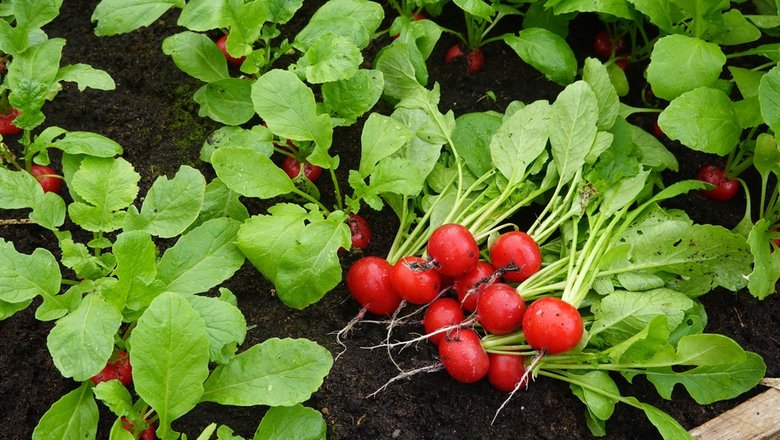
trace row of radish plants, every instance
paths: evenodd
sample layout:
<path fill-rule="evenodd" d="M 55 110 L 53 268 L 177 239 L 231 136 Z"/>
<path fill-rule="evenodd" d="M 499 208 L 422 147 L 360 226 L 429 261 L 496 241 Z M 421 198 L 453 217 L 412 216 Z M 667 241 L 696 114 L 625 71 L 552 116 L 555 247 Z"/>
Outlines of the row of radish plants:
<path fill-rule="evenodd" d="M 173 177 L 159 177 L 143 197 L 139 197 L 139 173 L 121 156 L 123 147 L 102 135 L 44 125 L 43 105 L 57 95 L 63 81 L 75 82 L 79 88 L 114 89 L 108 73 L 83 64 L 60 66 L 63 38 L 49 38 L 42 28 L 59 15 L 61 0 L 3 1 L 0 40 L 4 63 L 0 208 L 22 211 L 57 240 L 59 258 L 43 247 L 27 255 L 1 239 L 0 315 L 5 319 L 40 298 L 36 318 L 55 323 L 46 343 L 58 370 L 81 385 L 55 402 L 35 429 L 34 438 L 95 438 L 99 402 L 116 415 L 110 438 L 179 438 L 170 424 L 201 402 L 270 406 L 253 438 L 325 438 L 327 429 L 320 413 L 302 405 L 319 387 L 334 361 L 329 351 L 307 339 L 273 339 L 244 348 L 247 325 L 233 294 L 221 285 L 248 259 L 290 308 L 310 307 L 343 281 L 361 308 L 338 336 L 340 343 L 365 312 L 387 317 L 388 339 L 376 342 L 390 351 L 418 341 L 392 342 L 389 334 L 410 307 L 423 314 L 424 338 L 438 345 L 440 357 L 422 370 L 444 369 L 456 380 L 467 383 L 485 379 L 511 397 L 539 376 L 565 381 L 585 406 L 588 429 L 601 436 L 618 402 L 641 409 L 666 439 L 689 436 L 679 423 L 655 407 L 620 393 L 615 378 L 644 375 L 667 400 L 678 383 L 700 404 L 733 398 L 755 387 L 765 374 L 764 360 L 722 335 L 705 333 L 706 312 L 697 298 L 716 288 L 747 291 L 761 299 L 773 293 L 780 275 L 778 178 L 780 161 L 776 135 L 780 126 L 780 44 L 763 44 L 780 30 L 779 4 L 768 0 L 748 2 L 671 0 L 569 1 L 406 1 L 330 0 L 322 4 L 295 36 L 282 32 L 304 1 L 102 0 L 92 12 L 97 36 L 133 32 L 175 9 L 182 31 L 166 38 L 161 48 L 182 71 L 204 83 L 193 96 L 201 115 L 223 124 L 204 144 L 199 157 L 217 173 L 209 183 L 199 170 L 183 165 Z M 503 111 L 456 114 L 440 107 L 440 86 L 429 81 L 428 64 L 464 58 L 469 76 L 487 65 L 482 46 L 503 43 L 547 79 L 565 87 L 554 101 L 511 102 Z M 683 211 L 663 207 L 663 201 L 697 190 L 719 203 L 741 190 L 748 200 L 743 221 L 733 229 L 693 222 Z M 395 213 L 400 224 L 387 255 L 361 257 L 343 274 L 340 258 L 347 252 L 366 247 L 372 230 L 359 212 L 369 209 Z M 697 179 L 664 184 L 662 173 L 679 167 L 658 136 L 724 159 L 701 170 Z M 599 15 L 605 28 L 594 37 L 592 56 L 579 63 L 567 41 L 569 22 L 585 13 Z M 330 150 L 336 127 L 362 124 L 359 167 L 344 172 Z M 645 65 L 647 106 L 629 105 L 626 65 Z M 463 31 L 443 27 L 436 22 L 444 7 L 463 16 Z M 429 59 L 444 34 L 459 38 L 443 60 Z M 653 134 L 626 119 L 637 113 L 658 114 Z M 196 438 L 234 438 L 229 427 L 212 424 Z M 262 213 L 251 213 L 242 202 L 252 198 L 276 201 Z M 760 175 L 759 189 L 750 189 L 739 176 L 749 171 Z M 369 69 L 363 60 L 368 46 L 383 42 Z M 316 181 L 330 177 L 335 192 L 323 198 Z M 522 230 L 512 220 L 531 211 L 536 219 Z M 386 115 L 374 110 L 380 99 L 393 111 Z M 59 150 L 60 163 L 50 163 L 50 148 Z M 159 239 L 175 243 L 159 255 Z M 498 34 L 510 21 L 518 28 Z M 350 188 L 338 187 L 342 172 Z"/>

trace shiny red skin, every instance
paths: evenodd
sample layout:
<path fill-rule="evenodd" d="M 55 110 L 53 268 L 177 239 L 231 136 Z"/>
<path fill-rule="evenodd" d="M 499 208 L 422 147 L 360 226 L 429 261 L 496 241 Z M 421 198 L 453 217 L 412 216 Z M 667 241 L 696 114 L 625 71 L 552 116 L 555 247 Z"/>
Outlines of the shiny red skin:
<path fill-rule="evenodd" d="M 402 299 L 391 286 L 390 277 L 392 266 L 384 258 L 373 256 L 365 256 L 354 262 L 346 273 L 346 286 L 353 298 L 370 312 L 377 315 L 387 315 L 393 313 L 401 303 Z"/>
<path fill-rule="evenodd" d="M 473 236 L 469 230 L 460 224 L 444 224 L 435 229 L 428 240 L 427 253 L 438 265 L 437 269 L 440 274 L 451 277 L 463 276 L 474 268 L 480 257 L 479 248 Z"/>
<path fill-rule="evenodd" d="M 442 340 L 439 345 L 439 356 L 448 374 L 456 380 L 463 383 L 473 383 L 478 381 L 485 377 L 489 368 L 489 358 L 481 344 L 481 340 L 475 331 L 471 329 L 461 329 L 453 332 Z"/>
<path fill-rule="evenodd" d="M 624 70 L 629 66 L 630 62 L 629 58 L 629 54 L 625 53 L 619 53 L 616 58 L 615 60 L 615 64 L 619 67 Z"/>
<path fill-rule="evenodd" d="M 7 135 L 15 135 L 21 133 L 23 130 L 15 125 L 14 126 L 13 122 L 20 114 L 19 110 L 15 108 L 11 108 L 7 113 L 0 114 L 0 135 L 6 136 Z"/>
<path fill-rule="evenodd" d="M 426 310 L 423 320 L 423 324 L 426 334 L 431 334 L 437 330 L 457 324 L 463 321 L 465 317 L 458 301 L 451 298 L 439 298 L 431 303 Z M 444 332 L 429 336 L 428 340 L 437 346 L 445 336 Z"/>
<path fill-rule="evenodd" d="M 369 246 L 372 238 L 372 231 L 367 221 L 361 216 L 357 214 L 350 214 L 347 221 L 347 225 L 349 226 L 351 234 L 351 245 L 353 250 L 358 249 L 364 249 Z"/>
<path fill-rule="evenodd" d="M 493 275 L 495 271 L 494 267 L 490 263 L 483 261 L 479 261 L 471 271 L 460 277 L 456 278 L 453 283 L 453 287 L 463 310 L 470 312 L 476 311 L 478 299 L 481 293 L 490 283 L 483 284 L 471 294 L 467 296 L 469 290 L 477 283 Z"/>
<path fill-rule="evenodd" d="M 606 29 L 603 29 L 595 34 L 592 48 L 594 53 L 600 58 L 607 59 L 611 57 L 613 53 L 613 46 L 616 53 L 625 53 L 625 42 L 622 38 L 614 39 Z"/>
<path fill-rule="evenodd" d="M 107 363 L 101 371 L 89 379 L 96 385 L 102 382 L 113 380 L 118 378 L 116 366 L 112 363 Z"/>
<path fill-rule="evenodd" d="M 36 165 L 32 165 L 30 172 L 38 181 L 45 192 L 51 192 L 58 193 L 61 188 L 62 180 L 52 168 L 46 166 Z"/>
<path fill-rule="evenodd" d="M 723 168 L 713 164 L 706 164 L 697 172 L 696 179 L 712 184 L 715 188 L 708 190 L 702 190 L 702 194 L 711 200 L 715 201 L 724 202 L 732 199 L 738 191 L 740 185 L 738 180 L 727 177 Z"/>
<path fill-rule="evenodd" d="M 658 123 L 658 120 L 656 119 L 653 125 L 652 130 L 653 135 L 657 138 L 661 139 L 665 138 L 665 135 L 663 131 L 660 127 Z"/>
<path fill-rule="evenodd" d="M 517 270 L 508 271 L 503 275 L 503 279 L 508 282 L 521 282 L 528 278 L 535 273 L 541 268 L 542 260 L 541 252 L 539 246 L 531 236 L 521 231 L 512 231 L 500 235 L 493 244 L 490 250 L 490 256 L 492 265 L 497 269 L 508 267 L 511 263 L 520 268 Z"/>
<path fill-rule="evenodd" d="M 480 294 L 477 305 L 477 319 L 484 329 L 490 333 L 498 335 L 502 335 L 511 333 L 519 329 L 526 309 L 526 305 L 524 300 L 512 286 L 502 283 L 495 283 L 486 287 Z"/>
<path fill-rule="evenodd" d="M 390 283 L 395 291 L 406 301 L 413 304 L 426 304 L 434 300 L 441 290 L 441 279 L 439 273 L 433 269 L 419 269 L 410 267 L 411 264 L 416 264 L 420 266 L 425 266 L 426 262 L 423 258 L 412 256 L 407 256 L 399 260 L 394 264 L 390 273 Z"/>
<path fill-rule="evenodd" d="M 466 54 L 460 44 L 455 44 L 449 48 L 445 54 L 444 59 L 444 64 L 450 64 L 454 62 L 458 58 L 465 56 Z"/>
<path fill-rule="evenodd" d="M 527 384 L 527 378 L 523 381 L 523 376 L 525 373 L 525 360 L 524 356 L 510 354 L 488 353 L 490 363 L 487 375 L 488 380 L 493 387 L 500 391 L 509 393 L 513 391 L 518 383 L 522 380 L 524 384 Z"/>
<path fill-rule="evenodd" d="M 286 156 L 282 164 L 282 168 L 291 179 L 295 179 L 300 173 L 301 163 L 294 156 Z M 309 181 L 314 182 L 319 178 L 322 173 L 322 168 L 311 164 L 305 161 L 303 171 L 304 175 Z"/>
<path fill-rule="evenodd" d="M 215 42 L 217 46 L 223 54 L 229 63 L 235 66 L 241 66 L 245 59 L 245 57 L 241 57 L 237 58 L 230 55 L 227 50 L 226 45 L 226 41 L 228 37 L 227 35 L 223 35 Z"/>
<path fill-rule="evenodd" d="M 485 57 L 484 53 L 480 48 L 475 50 L 469 51 L 466 55 L 466 69 L 468 73 L 473 74 L 479 72 L 483 69 L 485 61 Z"/>
<path fill-rule="evenodd" d="M 536 350 L 544 350 L 549 354 L 559 354 L 570 350 L 577 346 L 583 333 L 583 323 L 579 311 L 572 305 L 556 297 L 545 297 L 536 300 L 529 305 L 523 317 L 522 328 L 528 344 Z"/>
<path fill-rule="evenodd" d="M 147 428 L 140 432 L 139 436 L 139 440 L 155 440 L 157 439 L 154 426 L 150 424 Z M 121 419 L 123 429 L 131 433 L 134 433 L 135 427 L 135 423 L 123 416 Z"/>

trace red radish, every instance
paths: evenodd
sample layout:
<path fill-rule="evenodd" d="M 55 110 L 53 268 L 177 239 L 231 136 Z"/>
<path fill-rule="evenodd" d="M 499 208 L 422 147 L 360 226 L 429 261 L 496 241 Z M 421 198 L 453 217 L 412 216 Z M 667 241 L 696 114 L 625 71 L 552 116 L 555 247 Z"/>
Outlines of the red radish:
<path fill-rule="evenodd" d="M 485 58 L 484 52 L 480 49 L 477 49 L 470 51 L 466 54 L 466 58 L 467 72 L 473 74 L 478 72 L 482 70 L 484 66 Z"/>
<path fill-rule="evenodd" d="M 450 47 L 445 54 L 444 61 L 445 64 L 451 64 L 457 59 L 466 55 L 466 53 L 463 49 L 459 43 Z"/>
<path fill-rule="evenodd" d="M 430 334 L 440 329 L 452 326 L 463 321 L 465 317 L 458 301 L 451 298 L 439 298 L 431 303 L 426 310 L 423 320 L 423 324 L 426 334 Z M 445 337 L 445 333 L 437 333 L 427 339 L 434 344 L 439 345 L 440 341 Z"/>
<path fill-rule="evenodd" d="M 512 286 L 502 283 L 494 283 L 484 288 L 479 297 L 477 305 L 477 319 L 484 329 L 492 334 L 501 335 L 513 332 L 520 328 L 526 308 L 525 301 Z"/>
<path fill-rule="evenodd" d="M 5 113 L 0 114 L 0 135 L 13 135 L 21 133 L 23 130 L 12 123 L 20 114 L 19 110 L 15 108 L 12 108 Z"/>
<path fill-rule="evenodd" d="M 525 373 L 525 358 L 521 355 L 497 353 L 488 353 L 490 363 L 487 375 L 489 383 L 496 389 L 503 392 L 513 392 L 519 382 L 523 379 L 524 384 L 527 384 L 527 377 L 524 381 L 523 377 Z"/>
<path fill-rule="evenodd" d="M 123 350 L 118 356 L 116 361 L 114 363 L 117 373 L 117 377 L 120 381 L 122 383 L 126 385 L 130 384 L 132 381 L 132 368 L 127 352 Z"/>
<path fill-rule="evenodd" d="M 659 139 L 661 139 L 665 138 L 665 135 L 660 127 L 658 123 L 658 119 L 656 117 L 656 121 L 655 119 L 652 129 L 652 132 L 655 137 Z"/>
<path fill-rule="evenodd" d="M 479 259 L 479 248 L 473 236 L 469 230 L 460 224 L 443 224 L 436 229 L 429 238 L 427 246 L 427 252 L 437 265 L 437 269 L 443 276 L 457 277 L 466 274 L 474 268 Z"/>
<path fill-rule="evenodd" d="M 301 167 L 301 163 L 294 156 L 286 156 L 282 164 L 282 168 L 291 179 L 294 179 L 300 175 Z M 322 168 L 311 164 L 307 162 L 304 162 L 303 171 L 304 175 L 309 181 L 314 182 L 319 178 L 322 172 Z"/>
<path fill-rule="evenodd" d="M 463 310 L 470 312 L 476 311 L 478 298 L 485 287 L 494 282 L 493 276 L 495 273 L 495 269 L 490 263 L 483 261 L 479 261 L 471 271 L 454 280 L 453 287 Z"/>
<path fill-rule="evenodd" d="M 102 382 L 113 380 L 118 378 L 116 367 L 113 363 L 109 362 L 104 367 L 101 371 L 94 376 L 89 379 L 96 385 Z"/>
<path fill-rule="evenodd" d="M 420 257 L 412 256 L 408 256 L 401 259 L 394 264 L 390 273 L 390 283 L 397 293 L 406 301 L 413 304 L 426 304 L 432 301 L 441 292 L 441 281 L 439 273 L 433 269 L 417 269 L 420 267 L 425 267 L 426 261 Z"/>
<path fill-rule="evenodd" d="M 378 315 L 386 315 L 394 312 L 401 303 L 401 298 L 392 287 L 390 281 L 390 274 L 392 267 L 385 259 L 374 256 L 367 256 L 361 258 L 352 264 L 346 275 L 346 284 L 349 291 L 356 301 L 372 313 Z"/>
<path fill-rule="evenodd" d="M 492 264 L 497 270 L 504 270 L 503 279 L 508 282 L 521 282 L 528 278 L 535 273 L 541 268 L 542 260 L 541 252 L 539 247 L 535 240 L 529 235 L 521 231 L 512 231 L 503 234 L 498 237 L 490 249 L 490 256 Z"/>
<path fill-rule="evenodd" d="M 475 331 L 471 329 L 459 329 L 443 339 L 439 345 L 439 353 L 441 361 L 449 375 L 459 382 L 468 383 L 476 382 L 483 378 L 487 373 L 489 368 L 489 358 L 481 344 L 481 340 Z"/>
<path fill-rule="evenodd" d="M 739 180 L 727 177 L 725 171 L 722 167 L 712 164 L 706 164 L 697 172 L 696 179 L 712 184 L 715 188 L 708 190 L 702 190 L 702 193 L 708 198 L 714 201 L 727 201 L 733 198 L 739 190 Z"/>
<path fill-rule="evenodd" d="M 46 166 L 36 165 L 32 165 L 30 171 L 33 176 L 34 175 L 45 192 L 51 192 L 58 193 L 61 187 L 62 179 L 54 170 Z"/>
<path fill-rule="evenodd" d="M 365 249 L 370 244 L 372 237 L 372 231 L 367 221 L 361 216 L 357 214 L 350 214 L 347 221 L 347 225 L 349 226 L 351 234 L 351 245 L 353 250 L 358 249 Z"/>
<path fill-rule="evenodd" d="M 150 423 L 147 428 L 140 432 L 138 439 L 141 440 L 156 440 L 156 435 L 154 426 Z M 123 429 L 135 435 L 135 422 L 132 421 L 123 416 L 121 419 Z"/>
<path fill-rule="evenodd" d="M 613 54 L 613 49 L 615 53 L 626 53 L 625 45 L 625 41 L 621 38 L 614 39 L 608 31 L 605 29 L 596 33 L 593 42 L 593 52 L 599 57 L 603 59 L 609 59 Z"/>
<path fill-rule="evenodd" d="M 615 64 L 619 67 L 624 70 L 629 66 L 630 62 L 629 56 L 630 54 L 626 52 L 619 52 L 615 60 Z"/>
<path fill-rule="evenodd" d="M 549 354 L 556 354 L 565 352 L 577 346 L 583 333 L 583 323 L 579 311 L 572 305 L 556 297 L 545 297 L 534 301 L 528 307 L 522 320 L 522 328 L 527 341 L 532 348 L 545 351 Z"/>
<path fill-rule="evenodd" d="M 232 56 L 228 53 L 226 45 L 226 41 L 228 37 L 227 35 L 222 35 L 216 42 L 217 46 L 223 54 L 229 63 L 235 66 L 241 66 L 245 59 L 245 57 L 239 57 L 237 58 Z"/>

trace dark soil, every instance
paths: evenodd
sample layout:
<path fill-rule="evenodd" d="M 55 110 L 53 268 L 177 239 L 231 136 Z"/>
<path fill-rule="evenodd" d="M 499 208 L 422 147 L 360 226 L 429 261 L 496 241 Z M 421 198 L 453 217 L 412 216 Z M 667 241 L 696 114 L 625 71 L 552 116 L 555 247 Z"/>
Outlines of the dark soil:
<path fill-rule="evenodd" d="M 365 350 L 385 337 L 385 326 L 364 322 L 347 339 L 348 349 L 335 363 L 325 382 L 306 404 L 324 413 L 330 439 L 591 439 L 585 423 L 584 408 L 564 384 L 541 378 L 511 401 L 492 424 L 490 422 L 507 395 L 494 391 L 486 381 L 467 386 L 453 381 L 443 372 L 422 374 L 394 383 L 374 397 L 367 397 L 398 373 L 384 350 Z M 89 19 L 97 0 L 66 1 L 59 18 L 45 28 L 51 37 L 67 38 L 63 64 L 85 62 L 110 73 L 118 86 L 113 92 L 91 91 L 80 92 L 70 84 L 45 108 L 46 126 L 57 125 L 69 130 L 93 131 L 108 136 L 124 146 L 124 156 L 142 176 L 142 195 L 157 175 L 172 175 L 182 163 L 198 167 L 208 176 L 214 175 L 198 158 L 199 147 L 217 124 L 197 116 L 197 108 L 190 98 L 200 84 L 179 71 L 161 49 L 161 39 L 178 31 L 175 12 L 147 28 L 124 36 L 97 38 Z M 0 418 L 6 439 L 29 439 L 38 420 L 54 401 L 78 384 L 62 377 L 52 363 L 45 341 L 52 324 L 34 319 L 35 304 L 0 323 Z M 442 65 L 438 60 L 454 41 L 444 35 L 430 61 L 431 80 L 441 83 L 443 110 L 451 109 L 458 115 L 471 111 L 502 110 L 513 100 L 554 99 L 561 88 L 549 83 L 500 43 L 486 47 L 487 62 L 484 72 L 467 76 L 464 64 Z M 289 309 L 273 296 L 273 288 L 248 264 L 226 284 L 236 293 L 250 329 L 246 343 L 247 347 L 271 337 L 311 338 L 336 354 L 341 350 L 332 333 L 343 327 L 359 310 L 342 285 L 302 312 Z M 780 376 L 780 294 L 758 301 L 745 292 L 715 291 L 702 298 L 709 316 L 708 331 L 722 333 L 765 358 L 768 378 Z M 760 387 L 734 400 L 699 407 L 679 388 L 670 402 L 659 397 L 648 382 L 640 378 L 629 384 L 617 377 L 623 393 L 660 407 L 687 428 L 695 427 L 763 391 Z M 202 403 L 173 425 L 193 439 L 211 422 L 226 424 L 250 439 L 266 408 L 262 407 L 241 408 Z M 675 200 L 674 206 L 686 209 L 696 221 L 734 226 L 742 214 L 744 198 L 716 206 L 696 193 Z M 640 411 L 620 404 L 607 425 L 608 439 L 648 439 L 660 436 Z M 0 226 L 0 235 L 28 254 L 37 246 L 57 250 L 49 233 L 34 226 Z M 375 241 L 366 252 L 381 256 L 388 250 L 398 223 L 391 212 L 367 212 L 366 216 L 374 227 Z M 345 181 L 347 168 L 355 168 L 360 131 L 359 126 L 337 130 L 334 150 L 343 158 L 339 174 Z M 404 370 L 435 363 L 435 353 L 426 343 L 398 354 L 395 359 Z M 680 159 L 680 170 L 669 179 L 690 178 L 706 158 L 669 143 Z M 584 58 L 595 20 L 584 20 L 573 27 L 569 40 Z M 99 438 L 108 438 L 107 430 L 114 418 L 102 409 Z M 630 66 L 633 89 L 639 88 L 641 66 Z M 649 128 L 653 121 L 638 119 L 633 122 Z M 357 256 L 346 256 L 343 263 L 346 269 Z M 311 12 L 319 2 L 306 2 L 305 8 Z M 306 13 L 288 28 L 300 26 Z M 488 91 L 495 93 L 495 101 L 486 97 Z M 387 41 L 378 41 L 369 54 Z M 446 24 L 458 28 L 459 21 Z"/>

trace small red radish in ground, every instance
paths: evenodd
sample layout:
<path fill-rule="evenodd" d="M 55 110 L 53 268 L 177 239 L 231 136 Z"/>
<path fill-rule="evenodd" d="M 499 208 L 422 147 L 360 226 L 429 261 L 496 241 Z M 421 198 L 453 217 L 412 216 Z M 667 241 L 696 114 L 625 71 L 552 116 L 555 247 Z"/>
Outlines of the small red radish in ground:
<path fill-rule="evenodd" d="M 30 171 L 32 175 L 36 178 L 45 192 L 51 192 L 58 193 L 61 187 L 62 179 L 52 168 L 46 166 L 36 165 L 32 165 Z"/>
<path fill-rule="evenodd" d="M 130 384 L 132 381 L 132 368 L 129 357 L 126 351 L 122 350 L 119 354 L 114 364 L 117 372 L 117 377 L 120 381 L 122 383 L 126 385 Z"/>
<path fill-rule="evenodd" d="M 104 367 L 101 371 L 94 376 L 89 379 L 95 384 L 97 384 L 115 379 L 119 379 L 118 378 L 116 367 L 114 364 L 109 362 Z"/>
<path fill-rule="evenodd" d="M 223 54 L 229 63 L 235 66 L 241 66 L 245 59 L 245 57 L 239 57 L 237 58 L 230 55 L 227 50 L 226 43 L 228 36 L 223 34 L 216 42 L 217 46 Z"/>
<path fill-rule="evenodd" d="M 525 358 L 521 355 L 498 353 L 489 353 L 489 369 L 487 374 L 488 380 L 493 387 L 500 391 L 508 393 L 514 391 L 518 384 L 523 380 L 523 385 L 527 384 L 527 378 L 523 379 L 525 372 Z"/>
<path fill-rule="evenodd" d="M 722 167 L 714 164 L 706 164 L 696 173 L 696 179 L 712 184 L 715 188 L 708 190 L 702 190 L 702 193 L 708 198 L 714 201 L 727 201 L 733 198 L 738 191 L 740 185 L 738 180 L 728 177 Z"/>
<path fill-rule="evenodd" d="M 401 298 L 412 304 L 426 304 L 432 301 L 441 292 L 441 279 L 439 273 L 433 269 L 418 269 L 426 265 L 426 261 L 420 257 L 412 256 L 408 256 L 401 259 L 394 264 L 390 273 L 390 283 Z"/>
<path fill-rule="evenodd" d="M 294 179 L 300 175 L 301 169 L 301 162 L 296 158 L 292 156 L 286 156 L 282 164 L 282 168 L 291 179 Z M 314 182 L 319 178 L 322 172 L 322 168 L 303 161 L 303 174 L 309 181 Z"/>
<path fill-rule="evenodd" d="M 391 285 L 390 280 L 391 265 L 384 258 L 373 256 L 367 256 L 359 259 L 352 264 L 346 275 L 346 286 L 355 300 L 372 313 L 378 315 L 385 315 L 393 313 L 401 303 L 401 299 Z"/>
<path fill-rule="evenodd" d="M 426 334 L 430 334 L 440 329 L 458 324 L 463 321 L 465 317 L 458 301 L 451 298 L 439 298 L 432 302 L 426 310 L 423 320 L 423 324 Z M 445 333 L 438 333 L 429 337 L 428 340 L 437 345 L 445 337 Z M 458 330 L 452 330 L 453 332 Z"/>
<path fill-rule="evenodd" d="M 484 261 L 479 261 L 471 271 L 455 279 L 453 287 L 464 311 L 473 312 L 477 309 L 477 302 L 480 295 L 484 288 L 496 280 L 494 278 L 495 271 L 494 267 L 489 263 Z"/>
<path fill-rule="evenodd" d="M 626 50 L 625 45 L 625 41 L 621 38 L 613 38 L 611 34 L 605 28 L 594 35 L 592 48 L 594 53 L 599 57 L 603 59 L 609 59 L 613 54 L 613 49 L 615 53 L 625 53 Z"/>
<path fill-rule="evenodd" d="M 512 231 L 500 235 L 493 244 L 490 250 L 490 256 L 492 265 L 499 270 L 506 270 L 503 274 L 503 279 L 508 282 L 521 282 L 528 278 L 535 273 L 541 268 L 542 260 L 541 252 L 539 247 L 535 240 L 529 235 L 521 231 Z"/>
<path fill-rule="evenodd" d="M 372 238 L 372 231 L 369 224 L 362 216 L 353 213 L 349 215 L 347 222 L 351 233 L 351 242 L 352 250 L 360 249 L 361 250 L 368 247 Z"/>
<path fill-rule="evenodd" d="M 479 297 L 477 304 L 477 319 L 484 329 L 492 334 L 501 335 L 513 332 L 520 328 L 526 307 L 524 300 L 512 286 L 502 283 L 494 283 L 484 288 Z"/>
<path fill-rule="evenodd" d="M 443 276 L 457 277 L 466 274 L 474 268 L 480 257 L 479 248 L 473 236 L 469 230 L 460 224 L 443 224 L 436 229 L 429 238 L 427 246 L 427 253 L 437 265 L 437 269 Z"/>
<path fill-rule="evenodd" d="M 474 330 L 470 329 L 460 329 L 453 332 L 442 340 L 439 345 L 439 353 L 441 361 L 449 375 L 459 382 L 466 383 L 471 383 L 476 382 L 483 378 L 487 374 L 489 367 L 489 359 L 488 355 L 482 346 L 480 338 Z"/>
<path fill-rule="evenodd" d="M 450 47 L 445 54 L 444 60 L 445 64 L 451 64 L 461 57 L 465 57 L 466 61 L 466 69 L 468 73 L 477 73 L 484 67 L 485 57 L 484 53 L 481 48 L 464 50 L 460 42 Z"/>
<path fill-rule="evenodd" d="M 18 109 L 14 108 L 10 108 L 4 113 L 0 114 L 0 135 L 13 135 L 21 133 L 23 130 L 15 125 L 14 125 L 13 121 L 18 117 L 20 113 Z"/>
<path fill-rule="evenodd" d="M 572 305 L 556 297 L 545 297 L 536 300 L 530 304 L 525 312 L 522 322 L 522 329 L 527 341 L 531 347 L 537 350 L 543 350 L 549 354 L 556 354 L 566 352 L 577 346 L 583 333 L 583 323 L 579 311 Z"/>

